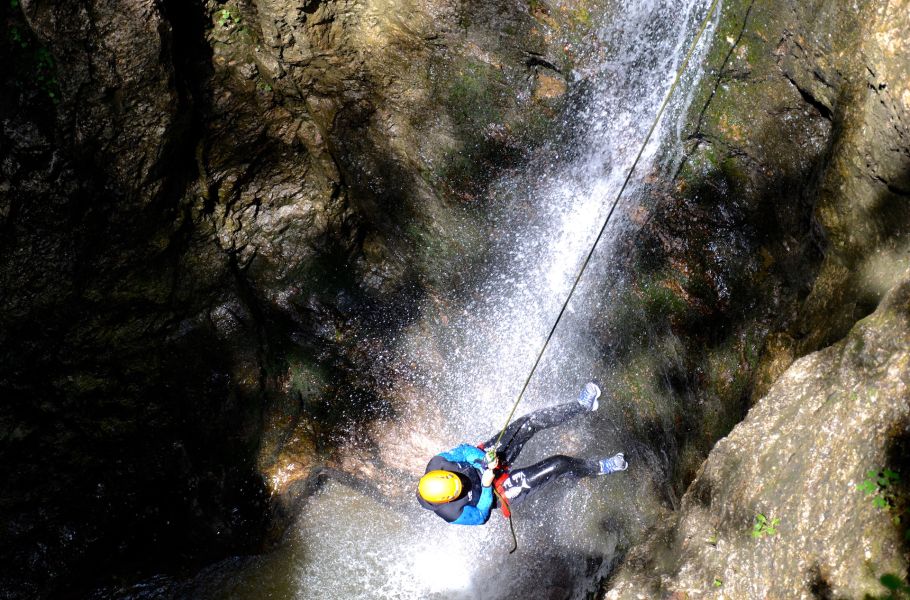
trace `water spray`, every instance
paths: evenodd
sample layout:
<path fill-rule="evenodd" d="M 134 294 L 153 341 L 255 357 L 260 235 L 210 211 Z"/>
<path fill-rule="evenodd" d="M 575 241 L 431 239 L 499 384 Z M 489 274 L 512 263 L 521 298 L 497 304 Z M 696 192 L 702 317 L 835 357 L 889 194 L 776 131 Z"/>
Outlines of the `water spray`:
<path fill-rule="evenodd" d="M 585 259 L 537 357 L 508 416 L 495 444 L 487 452 L 488 457 L 496 458 L 496 450 L 499 446 L 502 438 L 528 388 L 530 383 L 581 280 L 608 226 L 618 204 L 630 182 L 633 174 L 665 111 L 696 49 L 699 44 L 718 5 L 720 0 L 713 0 L 687 53 L 676 73 L 672 84 L 668 91 L 634 160 L 622 185 L 613 202 L 602 226 Z M 518 545 L 511 514 L 508 515 L 513 541 L 513 547 L 508 554 L 515 553 Z M 501 502 L 505 502 L 498 492 L 495 493 Z"/>

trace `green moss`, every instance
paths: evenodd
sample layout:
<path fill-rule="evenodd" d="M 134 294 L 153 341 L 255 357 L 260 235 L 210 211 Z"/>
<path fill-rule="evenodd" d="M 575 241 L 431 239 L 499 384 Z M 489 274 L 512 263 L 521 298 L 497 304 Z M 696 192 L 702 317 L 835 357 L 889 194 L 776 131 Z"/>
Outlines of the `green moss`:
<path fill-rule="evenodd" d="M 550 108 L 542 106 L 519 106 L 511 90 L 524 83 L 510 80 L 501 68 L 475 60 L 463 60 L 455 65 L 439 64 L 433 90 L 435 102 L 444 106 L 451 121 L 457 143 L 452 145 L 444 159 L 438 162 L 426 176 L 431 185 L 449 190 L 450 194 L 461 201 L 470 201 L 477 197 L 498 169 L 517 165 L 529 150 L 545 139 L 552 125 L 552 117 L 544 113 Z"/>
<path fill-rule="evenodd" d="M 651 420 L 658 418 L 661 411 L 655 399 L 663 396 L 659 391 L 655 374 L 658 370 L 655 357 L 650 352 L 641 351 L 624 363 L 623 368 L 615 379 L 617 385 L 613 390 L 614 397 L 625 407 L 629 407 L 639 425 Z"/>
<path fill-rule="evenodd" d="M 584 27 L 585 28 L 590 28 L 593 22 L 593 18 L 591 12 L 586 6 L 582 5 L 575 8 L 572 12 L 572 17 L 576 24 Z"/>
<path fill-rule="evenodd" d="M 740 358 L 740 350 L 737 340 L 728 338 L 723 346 L 710 349 L 705 358 L 705 371 L 709 378 L 708 389 L 709 393 L 716 396 L 722 405 L 737 401 L 745 391 L 749 384 L 749 378 L 740 376 L 744 371 Z"/>
<path fill-rule="evenodd" d="M 714 143 L 702 143 L 695 152 L 690 155 L 680 174 L 681 179 L 686 182 L 688 189 L 697 188 L 707 180 L 722 181 L 728 186 L 732 184 L 744 184 L 747 180 L 746 171 L 738 158 L 727 153 L 722 153 Z"/>
<path fill-rule="evenodd" d="M 666 375 L 681 359 L 681 347 L 678 339 L 670 333 L 655 340 L 651 339 L 650 344 L 633 350 L 623 360 L 611 380 L 610 390 L 616 400 L 616 404 L 625 414 L 625 418 L 631 425 L 636 434 L 644 438 L 652 437 L 654 430 L 673 430 L 679 423 L 680 408 L 677 396 L 668 388 Z"/>
<path fill-rule="evenodd" d="M 500 71 L 485 63 L 477 61 L 467 61 L 452 77 L 445 93 L 445 104 L 457 127 L 463 130 L 474 131 L 502 120 L 502 112 L 500 107 L 504 99 L 503 77 Z"/>
<path fill-rule="evenodd" d="M 446 156 L 445 160 L 441 162 L 433 172 L 431 180 L 434 184 L 440 181 L 450 182 L 455 189 L 463 188 L 469 185 L 477 171 L 477 165 L 473 153 L 456 149 L 449 152 Z"/>
<path fill-rule="evenodd" d="M 651 318 L 660 319 L 670 318 L 681 315 L 687 311 L 688 303 L 676 290 L 682 291 L 687 282 L 687 278 L 683 274 L 666 270 L 659 273 L 644 274 L 638 285 L 638 295 L 643 303 L 645 311 Z"/>
<path fill-rule="evenodd" d="M 315 364 L 299 357 L 290 358 L 287 369 L 288 390 L 292 393 L 304 399 L 311 399 L 319 396 L 327 388 L 327 382 L 326 375 L 322 368 Z"/>
<path fill-rule="evenodd" d="M 430 229 L 429 224 L 415 220 L 408 223 L 405 228 L 406 235 L 413 243 L 414 248 L 420 253 L 420 263 L 426 266 L 428 272 L 433 273 L 437 272 L 435 267 L 440 266 L 439 261 L 447 262 L 452 255 L 448 239 L 435 233 Z"/>

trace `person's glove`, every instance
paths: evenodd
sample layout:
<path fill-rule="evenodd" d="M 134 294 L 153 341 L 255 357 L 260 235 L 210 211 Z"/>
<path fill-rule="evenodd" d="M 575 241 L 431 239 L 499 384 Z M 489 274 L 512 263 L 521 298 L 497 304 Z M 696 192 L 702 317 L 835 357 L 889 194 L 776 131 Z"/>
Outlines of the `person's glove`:
<path fill-rule="evenodd" d="M 481 482 L 483 487 L 490 487 L 492 484 L 495 477 L 495 474 L 492 468 L 487 468 L 482 475 Z"/>
<path fill-rule="evenodd" d="M 483 464 L 485 469 L 496 469 L 499 464 L 498 457 L 496 453 L 495 449 L 491 449 L 486 452 L 484 457 Z"/>

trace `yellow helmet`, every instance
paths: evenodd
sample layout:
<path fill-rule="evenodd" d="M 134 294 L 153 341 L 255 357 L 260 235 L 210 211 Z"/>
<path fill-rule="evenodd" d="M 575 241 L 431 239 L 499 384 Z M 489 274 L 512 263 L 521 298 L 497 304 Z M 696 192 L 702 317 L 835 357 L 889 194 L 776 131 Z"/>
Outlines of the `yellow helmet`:
<path fill-rule="evenodd" d="M 436 503 L 442 503 L 449 502 L 459 497 L 462 491 L 462 483 L 459 477 L 454 473 L 443 470 L 435 470 L 427 473 L 421 478 L 418 487 L 418 492 L 423 499 L 429 502 Z"/>

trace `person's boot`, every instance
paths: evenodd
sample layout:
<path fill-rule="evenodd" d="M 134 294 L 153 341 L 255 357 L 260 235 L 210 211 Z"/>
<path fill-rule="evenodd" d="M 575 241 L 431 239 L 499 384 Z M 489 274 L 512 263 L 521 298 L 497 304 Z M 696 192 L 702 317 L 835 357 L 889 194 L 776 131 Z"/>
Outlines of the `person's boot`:
<path fill-rule="evenodd" d="M 623 471 L 628 468 L 628 464 L 624 458 L 624 453 L 619 453 L 611 457 L 602 459 L 599 461 L 600 469 L 600 474 L 610 474 L 619 471 Z"/>
<path fill-rule="evenodd" d="M 577 400 L 578 403 L 589 411 L 596 411 L 599 405 L 598 400 L 601 394 L 600 388 L 593 382 L 588 382 L 581 390 Z"/>

